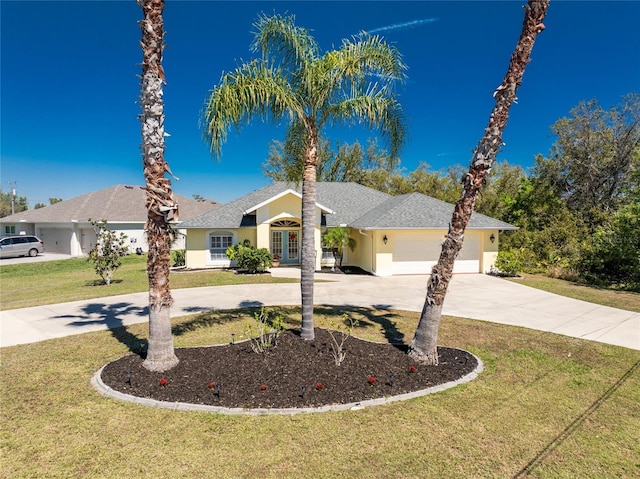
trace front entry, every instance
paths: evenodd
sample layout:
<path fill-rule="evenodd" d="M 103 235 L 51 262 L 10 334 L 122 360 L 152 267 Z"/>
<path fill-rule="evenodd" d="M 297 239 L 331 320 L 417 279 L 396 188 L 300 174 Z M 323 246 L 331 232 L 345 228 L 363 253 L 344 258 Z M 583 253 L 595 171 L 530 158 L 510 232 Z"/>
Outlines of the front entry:
<path fill-rule="evenodd" d="M 274 256 L 279 256 L 281 264 L 300 264 L 300 250 L 299 239 L 300 237 L 299 230 L 272 230 L 271 235 L 271 251 Z"/>

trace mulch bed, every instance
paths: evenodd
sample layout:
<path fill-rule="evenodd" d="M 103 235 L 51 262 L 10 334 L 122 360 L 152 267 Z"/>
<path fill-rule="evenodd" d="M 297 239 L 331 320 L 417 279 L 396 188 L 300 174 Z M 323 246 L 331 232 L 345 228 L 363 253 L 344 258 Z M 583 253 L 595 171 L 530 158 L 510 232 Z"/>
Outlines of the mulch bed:
<path fill-rule="evenodd" d="M 207 347 L 183 348 L 175 349 L 180 361 L 178 365 L 165 373 L 150 372 L 142 367 L 143 358 L 136 354 L 128 355 L 105 366 L 101 375 L 102 382 L 114 390 L 130 395 L 163 401 L 210 405 L 234 408 L 296 408 L 351 403 L 370 399 L 416 391 L 458 379 L 473 371 L 477 365 L 476 357 L 459 349 L 439 347 L 439 366 L 425 366 L 417 364 L 408 357 L 406 345 L 396 345 L 370 342 L 349 336 L 344 345 L 346 359 L 337 367 L 331 352 L 331 338 L 328 331 L 317 328 L 315 341 L 301 340 L 298 331 L 286 330 L 278 337 L 277 346 L 262 354 L 254 352 L 249 342 Z M 341 333 L 334 333 L 338 340 Z"/>

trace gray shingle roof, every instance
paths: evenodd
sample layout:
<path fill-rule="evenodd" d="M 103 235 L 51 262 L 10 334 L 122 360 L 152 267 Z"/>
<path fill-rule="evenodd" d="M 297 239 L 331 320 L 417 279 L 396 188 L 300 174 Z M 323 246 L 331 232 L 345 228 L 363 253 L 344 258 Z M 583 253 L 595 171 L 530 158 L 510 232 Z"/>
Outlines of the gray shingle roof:
<path fill-rule="evenodd" d="M 419 193 L 409 193 L 391 198 L 350 223 L 351 227 L 363 229 L 448 229 L 452 216 L 454 205 L 442 201 Z M 516 229 L 514 226 L 478 213 L 473 213 L 468 226 L 469 229 Z"/>
<path fill-rule="evenodd" d="M 2 223 L 28 222 L 35 223 L 71 222 L 72 220 L 85 221 L 89 219 L 98 220 L 105 219 L 112 222 L 145 222 L 147 217 L 147 211 L 145 207 L 146 190 L 140 186 L 116 185 L 105 189 L 93 192 L 38 209 L 24 211 L 0 219 Z M 210 200 L 199 201 L 175 194 L 173 195 L 179 206 L 179 221 L 187 220 L 218 207 L 220 203 Z"/>
<path fill-rule="evenodd" d="M 326 214 L 326 225 L 330 227 L 345 224 L 351 227 L 365 229 L 447 229 L 453 212 L 453 205 L 418 193 L 412 193 L 395 197 L 355 183 L 320 182 L 316 184 L 316 202 L 333 210 L 334 214 Z M 245 211 L 289 189 L 301 193 L 300 185 L 283 182 L 276 182 L 183 223 L 181 227 L 188 228 L 234 228 L 255 226 L 255 218 L 251 216 L 243 216 Z M 474 212 L 469 225 L 470 229 L 515 229 L 514 226 Z"/>

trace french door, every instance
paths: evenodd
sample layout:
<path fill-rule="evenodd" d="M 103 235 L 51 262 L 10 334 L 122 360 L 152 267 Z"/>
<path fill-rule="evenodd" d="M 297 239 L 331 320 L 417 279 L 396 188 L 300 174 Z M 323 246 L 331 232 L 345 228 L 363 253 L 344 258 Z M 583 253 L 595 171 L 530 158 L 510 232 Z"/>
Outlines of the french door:
<path fill-rule="evenodd" d="M 271 235 L 271 251 L 274 256 L 279 255 L 281 263 L 288 264 L 296 264 L 300 263 L 300 237 L 299 230 L 272 230 Z"/>

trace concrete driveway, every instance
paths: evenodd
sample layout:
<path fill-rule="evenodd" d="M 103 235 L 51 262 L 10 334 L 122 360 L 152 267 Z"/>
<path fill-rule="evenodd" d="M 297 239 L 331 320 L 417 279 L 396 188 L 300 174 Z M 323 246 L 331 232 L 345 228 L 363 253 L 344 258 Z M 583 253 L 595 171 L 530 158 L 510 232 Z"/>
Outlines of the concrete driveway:
<path fill-rule="evenodd" d="M 443 310 L 443 314 L 518 326 L 617 345 L 640 350 L 640 314 L 571 299 L 523 286 L 513 282 L 481 274 L 459 274 L 452 279 Z M 127 325 L 148 320 L 148 293 L 139 293 L 91 300 L 4 311 L 0 312 L 0 347 L 28 343 L 75 334 Z M 330 280 L 315 284 L 314 304 L 347 305 L 421 311 L 426 293 L 427 276 L 399 276 L 387 278 L 368 276 L 316 274 L 316 278 Z M 241 285 L 173 290 L 174 302 L 172 317 L 214 309 L 229 309 L 248 306 L 293 305 L 300 303 L 300 284 L 285 284 Z M 299 277 L 299 269 L 279 268 L 272 271 L 273 276 Z"/>
<path fill-rule="evenodd" d="M 25 256 L 21 257 L 5 258 L 0 258 L 0 267 L 5 265 L 20 264 L 40 262 L 58 260 L 68 259 L 73 256 L 66 254 L 53 253 L 49 253 L 45 252 L 41 253 L 34 257 Z"/>

